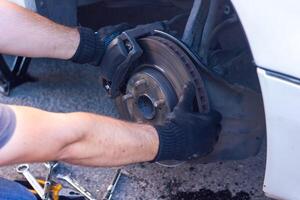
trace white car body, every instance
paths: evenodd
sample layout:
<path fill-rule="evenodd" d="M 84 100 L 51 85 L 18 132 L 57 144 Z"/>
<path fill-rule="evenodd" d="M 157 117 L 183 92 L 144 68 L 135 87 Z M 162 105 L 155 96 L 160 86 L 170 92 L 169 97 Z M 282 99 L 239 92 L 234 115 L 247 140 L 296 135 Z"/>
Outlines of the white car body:
<path fill-rule="evenodd" d="M 300 160 L 297 158 L 300 152 L 300 119 L 299 115 L 300 107 L 300 25 L 300 1 L 296 0 L 287 0 L 283 1 L 277 0 L 253 0 L 249 1 L 233 0 L 232 1 L 239 16 L 248 39 L 255 62 L 258 67 L 258 74 L 263 95 L 267 127 L 267 162 L 264 186 L 264 191 L 267 196 L 278 199 L 296 200 L 300 198 Z"/>

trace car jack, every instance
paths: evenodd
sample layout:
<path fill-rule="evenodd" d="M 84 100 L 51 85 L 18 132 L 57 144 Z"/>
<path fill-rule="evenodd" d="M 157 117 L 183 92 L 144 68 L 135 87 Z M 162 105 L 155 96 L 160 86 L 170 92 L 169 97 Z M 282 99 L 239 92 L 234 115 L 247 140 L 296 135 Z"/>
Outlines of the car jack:
<path fill-rule="evenodd" d="M 27 73 L 29 65 L 31 61 L 31 58 L 23 57 L 19 56 L 15 57 L 11 66 L 7 63 L 2 55 L 0 55 L 0 94 L 7 96 L 9 96 L 11 90 L 16 87 L 26 82 L 32 82 L 36 81 L 36 79 L 32 77 Z"/>

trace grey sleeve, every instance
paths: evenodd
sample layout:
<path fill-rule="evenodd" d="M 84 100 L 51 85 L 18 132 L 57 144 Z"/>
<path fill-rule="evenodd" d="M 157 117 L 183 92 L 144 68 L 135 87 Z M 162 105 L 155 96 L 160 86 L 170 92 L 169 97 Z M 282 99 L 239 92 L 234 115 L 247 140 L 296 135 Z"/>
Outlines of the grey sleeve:
<path fill-rule="evenodd" d="M 11 138 L 15 130 L 16 126 L 16 117 L 14 111 L 9 107 L 5 105 L 1 104 L 0 105 L 0 148 L 4 147 L 8 142 Z"/>

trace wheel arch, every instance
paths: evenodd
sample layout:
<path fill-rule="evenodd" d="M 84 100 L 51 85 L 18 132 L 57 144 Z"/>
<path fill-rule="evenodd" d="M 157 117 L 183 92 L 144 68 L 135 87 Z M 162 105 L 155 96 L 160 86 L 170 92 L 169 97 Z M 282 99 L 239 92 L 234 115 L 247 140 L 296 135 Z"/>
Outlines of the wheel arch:
<path fill-rule="evenodd" d="M 258 0 L 248 1 L 231 0 L 240 19 L 253 55 L 254 61 L 257 66 L 300 78 L 300 68 L 298 67 L 300 64 L 300 49 L 296 44 L 300 44 L 300 24 L 299 20 L 300 16 L 299 10 L 300 2 L 293 0 L 287 0 L 283 3 L 280 1 L 267 0 L 263 1 Z"/>

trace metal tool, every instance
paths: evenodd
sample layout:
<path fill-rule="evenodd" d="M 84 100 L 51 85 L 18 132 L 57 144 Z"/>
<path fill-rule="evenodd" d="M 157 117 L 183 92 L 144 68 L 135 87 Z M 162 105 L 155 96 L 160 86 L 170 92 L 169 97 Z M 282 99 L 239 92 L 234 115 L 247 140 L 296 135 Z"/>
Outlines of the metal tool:
<path fill-rule="evenodd" d="M 60 198 L 72 199 L 80 200 L 84 200 L 86 198 L 76 190 L 76 191 L 72 189 L 64 187 L 62 185 L 55 182 L 52 182 L 51 189 L 50 187 L 51 192 L 51 196 L 52 200 L 59 200 Z M 26 179 L 26 181 L 22 180 L 14 180 L 18 183 L 22 185 L 28 189 L 32 194 L 37 195 L 37 193 L 29 183 Z M 43 187 L 44 186 L 46 181 L 41 179 L 37 179 L 38 183 Z"/>
<path fill-rule="evenodd" d="M 85 197 L 80 193 L 71 189 L 67 188 L 62 188 L 58 194 L 59 197 L 66 197 L 71 199 L 75 198 L 73 199 L 85 199 Z M 54 198 L 53 200 L 55 200 Z"/>
<path fill-rule="evenodd" d="M 65 181 L 73 187 L 84 196 L 89 200 L 96 200 L 96 198 L 94 198 L 90 192 L 82 186 L 74 179 L 69 176 L 71 175 L 66 175 L 59 174 L 57 175 L 57 179 L 59 179 Z"/>
<path fill-rule="evenodd" d="M 48 189 L 49 195 L 48 199 L 51 200 L 59 200 L 59 197 L 63 188 L 61 184 L 54 184 L 52 183 L 50 187 L 49 185 L 49 191 Z M 43 187 L 44 186 L 45 188 L 46 182 L 45 180 L 44 180 L 39 179 L 37 180 L 39 184 Z M 33 193 L 34 194 L 38 193 L 34 190 L 29 189 L 29 191 Z M 47 198 L 45 193 L 45 199 Z"/>
<path fill-rule="evenodd" d="M 59 200 L 61 196 L 62 197 L 67 197 L 69 199 L 84 199 L 84 196 L 78 192 L 73 190 L 69 188 L 65 188 L 60 184 L 54 183 L 56 182 L 51 181 L 51 184 L 48 191 L 49 191 L 49 199 L 54 200 Z M 45 186 L 46 185 L 46 181 L 42 180 L 38 180 L 39 183 L 43 186 L 43 185 Z M 46 197 L 45 198 L 46 200 Z"/>
<path fill-rule="evenodd" d="M 31 185 L 33 188 L 37 193 L 40 197 L 41 199 L 45 199 L 45 196 L 44 191 L 42 187 L 39 183 L 37 179 L 33 176 L 29 170 L 29 165 L 27 164 L 21 164 L 23 165 L 19 165 L 16 169 L 18 173 L 23 174 L 26 179 Z"/>
<path fill-rule="evenodd" d="M 45 163 L 45 165 L 49 170 L 49 172 L 46 178 L 46 180 L 44 184 L 44 190 L 45 200 L 51 200 L 51 188 L 53 183 L 52 178 L 54 168 L 58 165 L 58 162 L 52 161 L 54 162 L 51 162 Z"/>
<path fill-rule="evenodd" d="M 121 169 L 118 169 L 113 179 L 112 183 L 108 186 L 107 191 L 103 198 L 103 200 L 111 200 L 114 192 L 119 181 L 122 175 L 122 173 Z"/>

